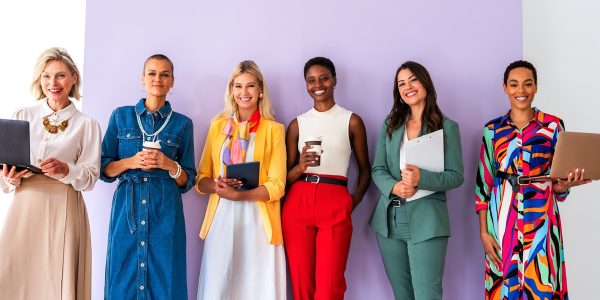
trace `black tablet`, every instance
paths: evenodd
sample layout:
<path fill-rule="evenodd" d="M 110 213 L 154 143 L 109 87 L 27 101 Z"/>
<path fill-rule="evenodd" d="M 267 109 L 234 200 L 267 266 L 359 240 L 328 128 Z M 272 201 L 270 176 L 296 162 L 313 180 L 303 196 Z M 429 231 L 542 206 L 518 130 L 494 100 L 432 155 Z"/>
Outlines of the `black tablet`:
<path fill-rule="evenodd" d="M 255 161 L 253 162 L 248 162 L 235 164 L 231 164 L 226 166 L 226 178 L 234 178 L 240 180 L 243 184 L 240 190 L 250 190 L 258 187 L 259 181 L 259 175 L 260 161 Z"/>

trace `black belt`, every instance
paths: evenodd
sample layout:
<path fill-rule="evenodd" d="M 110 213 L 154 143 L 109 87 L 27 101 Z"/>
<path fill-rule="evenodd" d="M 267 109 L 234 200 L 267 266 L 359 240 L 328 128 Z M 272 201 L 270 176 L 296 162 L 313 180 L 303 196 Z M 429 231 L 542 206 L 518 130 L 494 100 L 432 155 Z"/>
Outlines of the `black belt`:
<path fill-rule="evenodd" d="M 391 206 L 396 208 L 399 207 L 406 205 L 406 200 L 402 199 L 395 199 L 391 200 Z"/>
<path fill-rule="evenodd" d="M 300 180 L 316 184 L 323 183 L 328 184 L 332 184 L 344 186 L 347 186 L 347 181 L 345 180 L 327 177 L 323 177 L 318 175 L 310 174 L 312 175 L 304 174 L 298 179 Z"/>
<path fill-rule="evenodd" d="M 509 173 L 498 171 L 496 172 L 496 177 L 503 179 L 508 181 L 512 187 L 513 193 L 517 193 L 519 190 L 521 185 L 527 185 L 531 183 L 531 180 L 529 176 L 526 176 Z"/>

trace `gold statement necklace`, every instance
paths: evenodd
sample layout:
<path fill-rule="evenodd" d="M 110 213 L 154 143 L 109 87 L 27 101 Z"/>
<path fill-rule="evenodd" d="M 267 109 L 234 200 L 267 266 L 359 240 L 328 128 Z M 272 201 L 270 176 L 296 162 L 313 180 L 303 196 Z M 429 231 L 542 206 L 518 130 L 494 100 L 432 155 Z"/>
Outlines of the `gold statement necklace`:
<path fill-rule="evenodd" d="M 43 117 L 43 124 L 46 131 L 52 134 L 56 134 L 60 129 L 60 131 L 64 131 L 68 126 L 68 120 L 64 120 L 57 125 L 51 123 L 49 119 L 50 114 L 47 116 Z"/>

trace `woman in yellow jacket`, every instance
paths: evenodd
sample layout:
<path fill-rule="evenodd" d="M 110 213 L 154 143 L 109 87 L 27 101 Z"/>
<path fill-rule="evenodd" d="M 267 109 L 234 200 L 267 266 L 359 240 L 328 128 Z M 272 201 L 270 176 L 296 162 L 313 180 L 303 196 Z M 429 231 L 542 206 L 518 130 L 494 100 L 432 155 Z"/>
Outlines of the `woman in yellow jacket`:
<path fill-rule="evenodd" d="M 202 194 L 211 194 L 200 234 L 205 241 L 199 282 L 198 299 L 286 299 L 286 272 L 280 216 L 280 199 L 283 195 L 286 177 L 286 158 L 284 138 L 284 126 L 274 120 L 271 104 L 263 77 L 257 65 L 251 61 L 243 61 L 235 67 L 226 88 L 224 110 L 212 120 L 205 143 L 198 170 L 196 189 Z M 249 190 L 240 190 L 242 183 L 235 179 L 226 177 L 225 170 L 226 165 L 254 161 L 260 161 L 259 186 Z"/>

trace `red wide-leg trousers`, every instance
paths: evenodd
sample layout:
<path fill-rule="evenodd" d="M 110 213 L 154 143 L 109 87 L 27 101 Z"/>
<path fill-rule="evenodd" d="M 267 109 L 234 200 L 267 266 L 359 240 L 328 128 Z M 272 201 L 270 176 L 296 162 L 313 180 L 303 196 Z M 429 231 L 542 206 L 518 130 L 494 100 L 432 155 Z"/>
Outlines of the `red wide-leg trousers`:
<path fill-rule="evenodd" d="M 352 210 L 352 199 L 346 186 L 324 183 L 313 183 L 301 181 L 297 181 L 292 186 L 288 194 L 283 207 L 282 220 L 284 242 L 293 290 L 295 300 L 332 300 L 343 299 L 346 286 L 344 275 L 348 256 L 352 232 L 351 214 Z M 326 176 L 345 180 L 343 176 Z"/>

